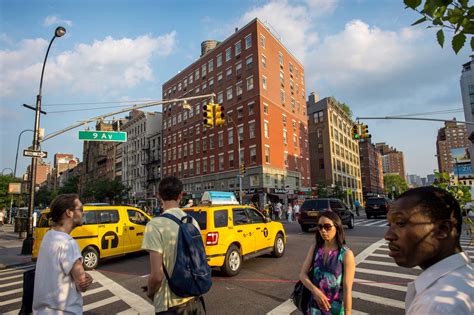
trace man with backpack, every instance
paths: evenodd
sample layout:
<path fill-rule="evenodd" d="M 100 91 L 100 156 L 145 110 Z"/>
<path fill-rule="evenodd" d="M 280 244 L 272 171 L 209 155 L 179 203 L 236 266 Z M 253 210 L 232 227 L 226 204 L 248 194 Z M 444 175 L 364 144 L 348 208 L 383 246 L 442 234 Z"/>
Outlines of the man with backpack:
<path fill-rule="evenodd" d="M 150 274 L 147 289 L 147 296 L 153 300 L 156 314 L 205 314 L 205 308 L 202 294 L 206 293 L 211 287 L 211 270 L 207 263 L 205 251 L 198 223 L 179 208 L 183 190 L 183 183 L 173 175 L 162 179 L 159 185 L 159 197 L 163 203 L 162 215 L 154 218 L 147 224 L 142 245 L 142 248 L 148 251 L 150 256 Z"/>

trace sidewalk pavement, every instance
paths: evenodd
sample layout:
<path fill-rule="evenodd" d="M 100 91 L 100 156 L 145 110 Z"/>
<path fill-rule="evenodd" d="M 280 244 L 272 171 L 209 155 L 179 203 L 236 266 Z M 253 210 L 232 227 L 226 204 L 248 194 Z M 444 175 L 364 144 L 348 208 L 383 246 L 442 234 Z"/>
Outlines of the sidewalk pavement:
<path fill-rule="evenodd" d="M 31 255 L 21 255 L 21 252 L 23 240 L 19 238 L 19 233 L 14 233 L 13 225 L 7 224 L 3 226 L 3 233 L 0 229 L 0 270 L 16 266 L 30 264 L 32 264 Z"/>

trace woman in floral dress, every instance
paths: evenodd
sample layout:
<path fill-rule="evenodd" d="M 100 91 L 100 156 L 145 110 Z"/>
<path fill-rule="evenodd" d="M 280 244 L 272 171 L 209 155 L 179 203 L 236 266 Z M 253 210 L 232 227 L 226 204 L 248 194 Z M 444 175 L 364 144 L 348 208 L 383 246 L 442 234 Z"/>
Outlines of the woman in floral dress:
<path fill-rule="evenodd" d="M 355 261 L 353 253 L 349 248 L 345 246 L 345 238 L 342 223 L 338 215 L 331 211 L 327 211 L 320 214 L 317 227 L 315 243 L 311 246 L 301 269 L 299 277 L 303 284 L 312 294 L 306 314 L 310 315 L 329 314 L 351 314 L 352 306 L 352 288 L 355 272 Z"/>

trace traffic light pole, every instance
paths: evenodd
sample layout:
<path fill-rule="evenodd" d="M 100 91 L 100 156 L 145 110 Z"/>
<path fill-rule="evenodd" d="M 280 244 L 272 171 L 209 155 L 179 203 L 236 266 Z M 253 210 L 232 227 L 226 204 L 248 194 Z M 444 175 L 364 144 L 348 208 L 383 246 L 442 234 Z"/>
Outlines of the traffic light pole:
<path fill-rule="evenodd" d="M 449 122 L 466 124 L 470 125 L 474 125 L 474 122 L 463 121 L 453 120 L 438 119 L 428 118 L 419 118 L 409 117 L 389 116 L 385 116 L 383 117 L 358 117 L 355 119 L 360 120 L 366 120 L 370 119 L 379 120 L 385 119 L 390 120 L 394 119 L 395 120 L 413 120 L 430 121 Z"/>

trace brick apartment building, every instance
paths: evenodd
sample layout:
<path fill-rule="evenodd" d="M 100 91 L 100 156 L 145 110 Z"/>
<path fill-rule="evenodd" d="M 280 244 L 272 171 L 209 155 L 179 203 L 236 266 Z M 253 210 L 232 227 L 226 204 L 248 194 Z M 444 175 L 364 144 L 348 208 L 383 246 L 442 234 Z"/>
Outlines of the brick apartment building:
<path fill-rule="evenodd" d="M 375 145 L 371 143 L 370 139 L 366 139 L 359 142 L 360 164 L 362 184 L 362 190 L 364 198 L 371 196 L 382 195 L 384 194 L 384 185 L 383 174 L 382 157 L 380 152 L 376 149 Z"/>
<path fill-rule="evenodd" d="M 339 182 L 348 194 L 345 201 L 349 206 L 356 200 L 362 201 L 362 189 L 358 142 L 352 139 L 351 135 L 353 123 L 352 119 L 347 115 L 334 98 L 328 97 L 318 101 L 315 94 L 311 93 L 308 100 L 309 128 L 310 155 L 311 165 L 311 185 L 314 187 L 321 183 L 330 186 Z"/>
<path fill-rule="evenodd" d="M 459 124 L 455 122 L 445 122 L 445 126 L 439 129 L 436 141 L 437 154 L 438 168 L 440 172 L 454 173 L 453 170 L 456 162 L 454 158 L 451 153 L 451 149 L 462 148 L 469 148 L 469 143 L 466 125 L 464 124 Z"/>
<path fill-rule="evenodd" d="M 381 143 L 376 143 L 376 149 L 381 153 L 382 157 L 382 166 L 384 174 L 399 174 L 402 179 L 406 181 L 406 173 L 405 168 L 404 157 L 403 152 L 399 151 L 383 142 Z"/>
<path fill-rule="evenodd" d="M 246 173 L 243 179 L 243 188 L 246 193 L 244 201 L 265 202 L 269 199 L 287 201 L 296 198 L 298 192 L 310 186 L 307 129 L 307 114 L 305 100 L 305 79 L 303 66 L 258 19 L 255 19 L 222 42 L 206 41 L 202 43 L 202 53 L 199 59 L 181 71 L 163 85 L 163 98 L 168 100 L 212 93 L 216 94 L 214 102 L 222 105 L 226 114 L 226 124 L 221 128 L 206 129 L 203 125 L 202 106 L 208 103 L 209 99 L 190 102 L 191 110 L 184 110 L 179 103 L 164 104 L 163 109 L 163 175 L 175 175 L 182 179 L 187 192 L 197 199 L 204 190 L 238 191 L 240 169 L 238 143 L 240 138 L 242 160 L 246 168 Z"/>

